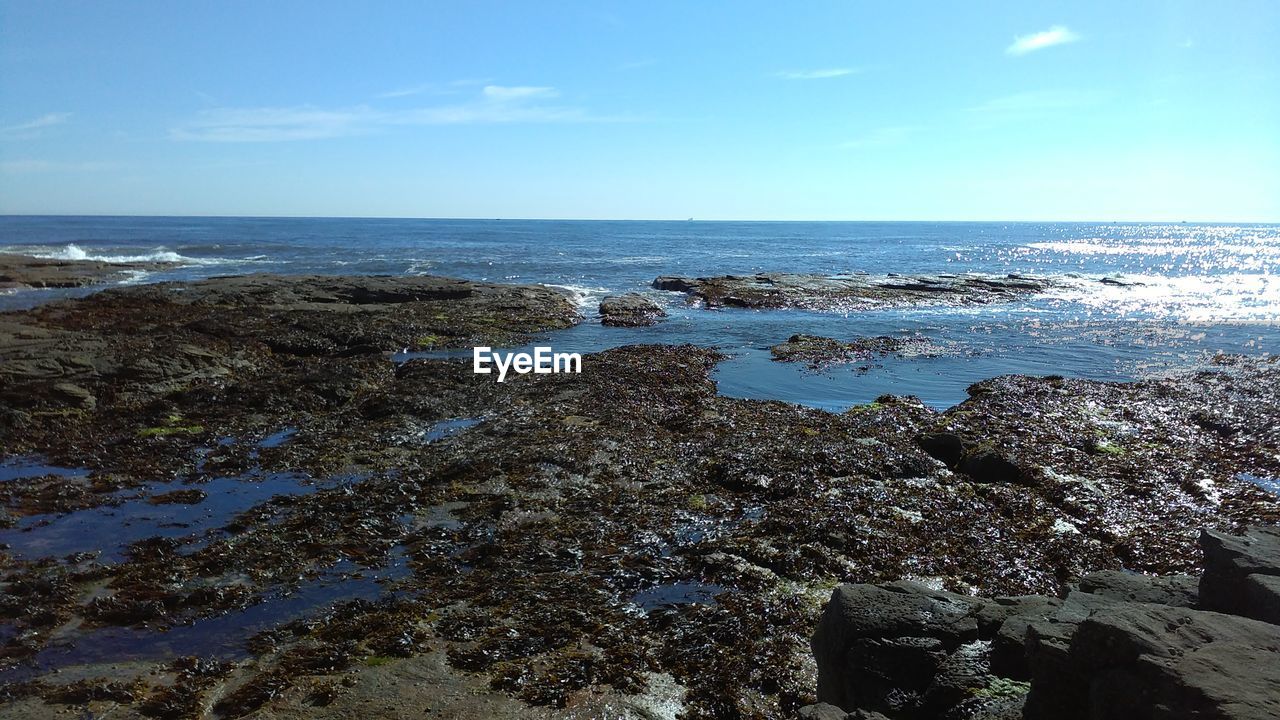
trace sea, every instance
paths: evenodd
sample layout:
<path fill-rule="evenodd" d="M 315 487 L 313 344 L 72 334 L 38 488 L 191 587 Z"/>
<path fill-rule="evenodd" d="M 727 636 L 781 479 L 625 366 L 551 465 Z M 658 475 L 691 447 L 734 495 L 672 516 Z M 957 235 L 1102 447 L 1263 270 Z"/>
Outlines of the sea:
<path fill-rule="evenodd" d="M 130 284 L 246 273 L 439 275 L 494 282 L 539 283 L 564 289 L 577 301 L 585 320 L 574 328 L 547 334 L 534 342 L 562 352 L 590 352 L 637 343 L 693 344 L 720 348 L 728 357 L 713 372 L 721 395 L 773 399 L 837 411 L 870 402 L 882 394 L 913 395 L 939 410 L 963 401 L 972 382 L 1004 374 L 1051 374 L 1112 381 L 1140 380 L 1197 367 L 1219 353 L 1266 354 L 1280 351 L 1280 225 L 1002 222 L 755 222 L 265 218 L 2 216 L 0 220 L 0 251 L 47 258 L 174 262 L 164 271 L 134 273 L 120 282 Z M 651 282 L 660 275 L 708 276 L 757 272 L 1006 275 L 1012 273 L 1057 279 L 1055 290 L 1006 304 L 883 309 L 852 312 L 784 310 L 707 309 L 688 303 L 684 294 L 652 290 Z M 773 361 L 768 348 L 800 332 L 844 340 L 872 336 L 928 339 L 937 352 L 818 367 Z M 602 327 L 595 312 L 602 297 L 623 292 L 644 292 L 664 307 L 669 316 L 653 328 Z M 16 310 L 93 290 L 24 290 L 0 295 L 0 310 Z M 400 361 L 418 355 L 408 351 L 393 356 Z"/>

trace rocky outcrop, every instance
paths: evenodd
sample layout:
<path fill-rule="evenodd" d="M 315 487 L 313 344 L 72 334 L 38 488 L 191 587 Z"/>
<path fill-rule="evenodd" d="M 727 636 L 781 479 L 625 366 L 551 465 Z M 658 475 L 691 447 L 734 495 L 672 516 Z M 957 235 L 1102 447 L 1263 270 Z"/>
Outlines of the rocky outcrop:
<path fill-rule="evenodd" d="M 861 708 L 879 711 L 918 712 L 930 706 L 939 694 L 947 695 L 946 688 L 933 682 L 949 659 L 963 651 L 962 663 L 970 666 L 963 674 L 984 663 L 985 646 L 975 645 L 979 640 L 978 611 L 985 605 L 983 601 L 927 588 L 913 583 L 901 582 L 882 585 L 846 585 L 837 589 L 820 620 L 811 645 L 818 663 L 818 696 L 822 701 L 851 710 Z"/>
<path fill-rule="evenodd" d="M 286 358 L 352 358 L 405 350 L 430 350 L 474 343 L 508 344 L 529 339 L 532 333 L 571 326 L 580 319 L 571 300 L 560 291 L 540 286 L 501 285 L 427 276 L 284 276 L 259 274 L 216 278 L 190 283 L 161 283 L 110 289 L 82 299 L 48 304 L 31 311 L 0 316 L 0 398 L 18 406 L 92 407 L 101 389 L 152 395 L 192 385 L 267 370 Z"/>
<path fill-rule="evenodd" d="M 849 712 L 882 713 L 889 717 L 1000 717 L 1022 699 L 1027 687 L 1016 679 L 1027 674 L 1020 638 L 1012 642 L 1001 634 L 1010 627 L 1023 629 L 1058 609 L 1057 600 L 1032 596 L 986 599 L 936 590 L 915 583 L 902 581 L 881 585 L 846 585 L 836 589 L 820 620 L 812 644 L 818 667 L 818 699 Z"/>
<path fill-rule="evenodd" d="M 1280 713 L 1280 625 L 1254 618 L 1274 608 L 1265 592 L 1255 596 L 1244 588 L 1269 587 L 1280 572 L 1279 527 L 1259 527 L 1236 536 L 1206 530 L 1202 536 L 1205 570 L 1198 587 L 1191 576 L 1151 577 L 1108 571 L 1088 575 L 1064 598 L 1030 597 L 985 599 L 937 591 L 911 583 L 841 586 L 827 605 L 811 644 L 818 664 L 818 699 L 825 704 L 806 711 L 814 717 L 849 718 L 876 711 L 890 718 L 1025 718 L 1029 720 L 1072 720 L 1096 718 L 1274 718 Z"/>
<path fill-rule="evenodd" d="M 654 325 L 662 318 L 666 316 L 666 312 L 650 299 L 638 293 L 629 293 L 621 295 L 605 297 L 598 306 L 602 325 L 621 327 L 634 327 Z"/>
<path fill-rule="evenodd" d="M 1199 577 L 1183 574 L 1156 577 L 1115 570 L 1107 570 L 1091 573 L 1081 578 L 1079 585 L 1081 592 L 1134 602 L 1154 603 L 1178 607 L 1194 608 L 1199 606 Z"/>
<path fill-rule="evenodd" d="M 0 289 L 61 288 L 73 288 L 104 283 L 122 279 L 132 273 L 152 271 L 173 267 L 176 263 L 164 262 L 141 262 L 113 263 L 91 260 L 67 260 L 35 258 L 22 255 L 0 253 Z"/>
<path fill-rule="evenodd" d="M 1054 286 L 1053 280 L 1015 275 L 1000 277 L 968 275 L 907 276 L 827 275 L 782 273 L 762 273 L 753 275 L 731 275 L 693 278 L 670 276 L 657 277 L 652 283 L 655 289 L 687 293 L 708 308 L 729 307 L 761 309 L 790 307 L 849 311 L 875 308 L 941 304 L 968 305 L 1010 301 L 1045 291 Z"/>
<path fill-rule="evenodd" d="M 1280 714 L 1280 626 L 1229 615 L 1147 603 L 1111 602 L 1092 609 L 1082 618 L 1068 618 L 1046 632 L 1044 624 L 1031 625 L 1026 644 L 1034 671 L 1024 716 L 1031 720 L 1074 720 L 1082 718 L 1146 718 L 1183 717 L 1272 719 Z M 1070 631 L 1064 647 L 1062 636 Z"/>
<path fill-rule="evenodd" d="M 1201 605 L 1206 609 L 1234 614 L 1280 624 L 1280 527 L 1254 528 L 1239 537 L 1209 530 L 1202 531 L 1201 544 L 1205 553 L 1205 571 L 1199 586 Z"/>
<path fill-rule="evenodd" d="M 911 357 L 934 357 L 942 354 L 942 349 L 922 337 L 901 338 L 886 336 L 859 338 L 849 341 L 842 341 L 826 337 L 801 334 L 793 335 L 785 342 L 772 346 L 770 350 L 774 360 L 782 362 L 804 362 L 813 367 L 821 367 L 829 364 L 847 362 L 865 362 L 891 355 Z"/>

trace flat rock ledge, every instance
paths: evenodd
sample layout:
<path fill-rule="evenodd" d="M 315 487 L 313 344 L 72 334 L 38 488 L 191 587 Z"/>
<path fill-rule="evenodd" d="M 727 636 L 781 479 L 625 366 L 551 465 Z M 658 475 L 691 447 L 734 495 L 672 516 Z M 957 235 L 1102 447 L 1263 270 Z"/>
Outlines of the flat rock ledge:
<path fill-rule="evenodd" d="M 922 337 L 899 338 L 888 336 L 864 337 L 846 341 L 820 336 L 796 334 L 784 342 L 770 347 L 773 360 L 781 362 L 803 362 L 815 368 L 837 363 L 862 362 L 888 356 L 915 357 L 935 357 L 943 354 L 943 349 Z"/>
<path fill-rule="evenodd" d="M 18 290 L 44 288 L 74 288 L 105 283 L 122 279 L 131 273 L 155 271 L 173 267 L 177 263 L 165 262 L 145 262 L 113 263 L 91 260 L 66 260 L 39 258 L 15 254 L 0 253 L 0 290 Z"/>
<path fill-rule="evenodd" d="M 638 293 L 627 293 L 622 295 L 605 297 L 598 307 L 602 325 L 620 327 L 637 327 L 654 325 L 662 318 L 666 317 L 666 312 L 650 299 Z"/>
<path fill-rule="evenodd" d="M 204 382 L 226 382 L 235 377 L 274 376 L 300 361 L 315 365 L 315 371 L 346 387 L 364 377 L 339 368 L 343 361 L 381 356 L 402 350 L 427 351 L 481 344 L 500 345 L 526 342 L 538 333 L 570 327 L 581 320 L 570 297 L 556 289 L 534 285 L 503 285 L 432 276 L 295 276 L 255 274 L 212 278 L 194 282 L 169 282 L 110 288 L 81 299 L 53 302 L 27 312 L 0 313 L 0 402 L 30 410 L 51 404 L 64 409 L 92 410 L 104 393 L 120 401 L 156 397 Z M 304 385 L 314 390 L 325 385 L 315 376 Z M 354 390 L 324 389 L 345 396 Z"/>
<path fill-rule="evenodd" d="M 658 290 L 684 292 L 708 308 L 731 307 L 758 309 L 794 308 L 829 310 L 857 310 L 874 308 L 945 304 L 964 305 L 1011 301 L 1043 292 L 1057 285 L 1054 280 L 1010 274 L 1004 277 L 968 275 L 898 276 L 792 274 L 775 272 L 750 275 L 730 275 L 694 278 L 671 276 L 657 277 L 651 285 Z"/>
<path fill-rule="evenodd" d="M 1105 718 L 1210 718 L 1262 720 L 1280 715 L 1280 526 L 1255 527 L 1238 536 L 1202 530 L 1205 574 L 1156 577 L 1111 571 L 1089 574 L 1066 597 L 1026 596 L 985 599 L 937 590 L 911 582 L 843 585 L 835 590 L 811 641 L 818 668 L 818 704 L 802 708 L 799 716 L 813 720 L 869 720 L 878 718 L 999 719 L 1055 720 Z"/>

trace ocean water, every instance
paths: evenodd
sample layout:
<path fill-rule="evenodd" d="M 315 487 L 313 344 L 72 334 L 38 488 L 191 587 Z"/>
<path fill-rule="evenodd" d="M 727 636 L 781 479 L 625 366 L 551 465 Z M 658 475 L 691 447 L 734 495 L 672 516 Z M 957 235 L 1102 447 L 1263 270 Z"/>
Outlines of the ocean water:
<path fill-rule="evenodd" d="M 916 395 L 940 409 L 965 399 L 965 387 L 978 380 L 1006 373 L 1054 374 L 1108 380 L 1137 379 L 1194 366 L 1218 351 L 1259 355 L 1280 350 L 1280 225 L 1052 223 L 581 221 L 81 217 L 0 217 L 0 251 L 54 258 L 178 262 L 171 270 L 129 276 L 129 283 L 253 272 L 389 274 L 435 274 L 498 282 L 545 283 L 572 291 L 586 319 L 582 325 L 540 339 L 558 351 L 588 352 L 633 343 L 690 343 L 719 347 L 730 356 L 715 372 L 721 393 L 737 397 L 779 399 L 838 411 L 887 393 Z M 995 275 L 1016 273 L 1060 279 L 1064 287 L 1013 303 L 959 308 L 936 307 L 852 312 L 709 310 L 687 305 L 684 295 L 651 290 L 654 276 L 742 274 L 760 271 L 888 274 L 973 273 Z M 799 332 L 845 339 L 877 335 L 926 337 L 946 350 L 938 357 L 888 358 L 869 364 L 836 365 L 820 371 L 772 360 L 767 348 Z M 670 318 L 654 327 L 631 329 L 601 327 L 594 308 L 605 294 L 644 291 L 666 308 Z M 87 291 L 22 291 L 0 296 L 0 309 L 16 309 Z M 1124 280 L 1128 286 L 1099 283 L 1103 277 Z"/>

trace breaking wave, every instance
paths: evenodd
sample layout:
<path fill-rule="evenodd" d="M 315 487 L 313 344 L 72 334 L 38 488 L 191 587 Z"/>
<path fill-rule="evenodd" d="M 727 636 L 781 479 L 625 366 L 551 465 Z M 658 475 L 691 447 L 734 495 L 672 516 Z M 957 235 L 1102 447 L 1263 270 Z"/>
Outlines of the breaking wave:
<path fill-rule="evenodd" d="M 185 256 L 160 246 L 145 254 L 123 255 L 93 254 L 74 244 L 69 244 L 61 248 L 54 250 L 42 249 L 23 253 L 39 259 L 96 261 L 110 263 L 132 263 L 159 262 L 189 265 L 218 265 L 246 261 L 226 258 L 201 258 Z"/>

